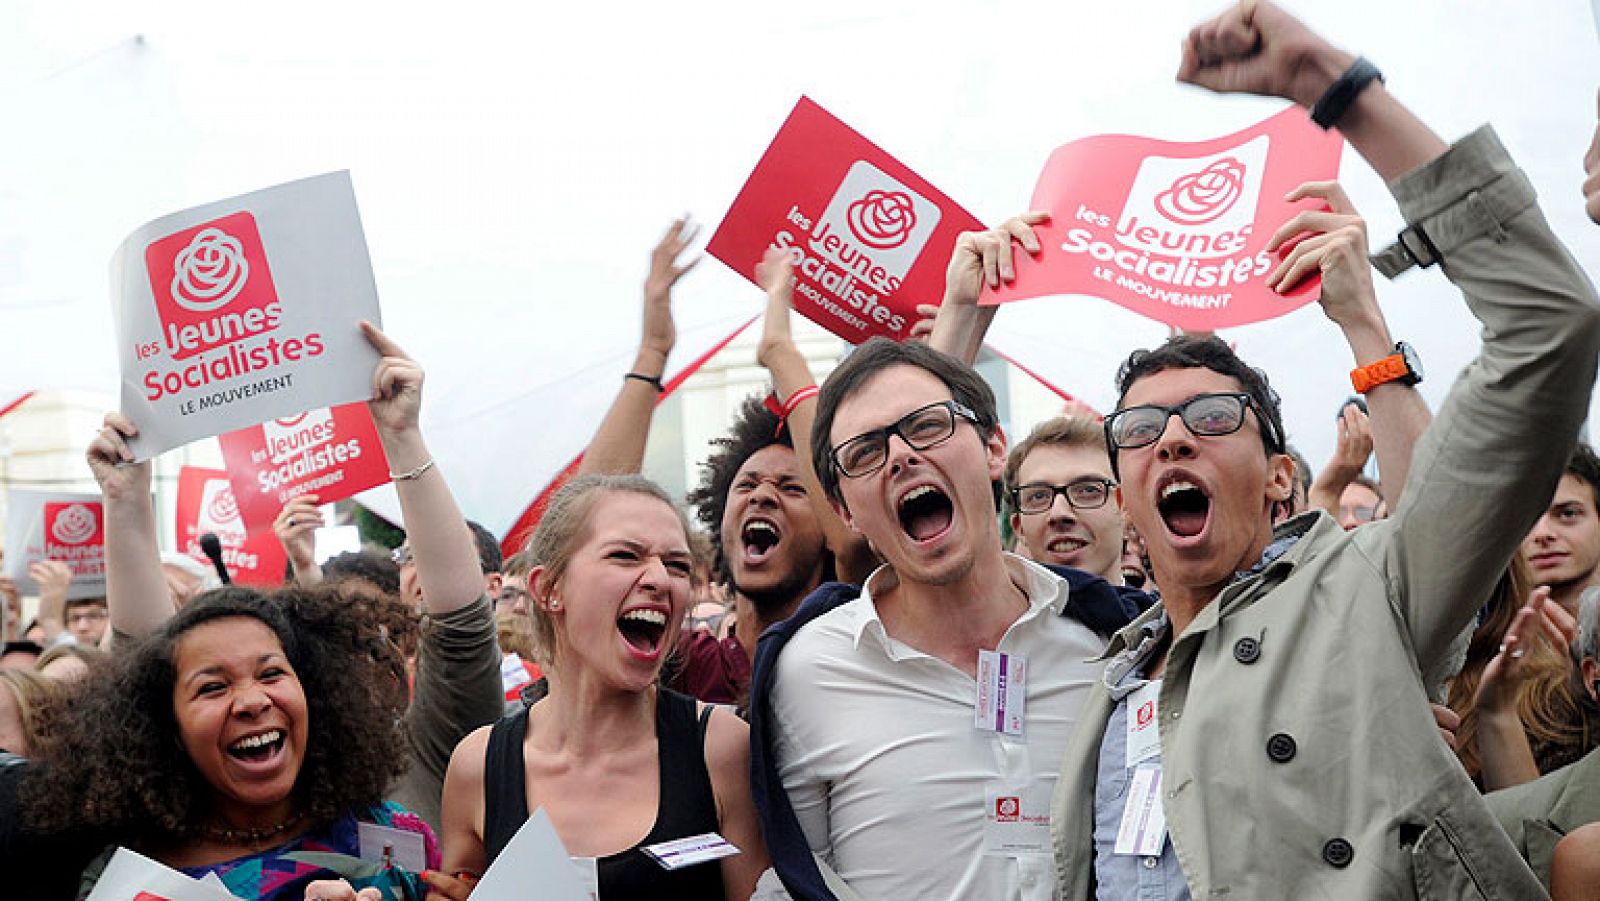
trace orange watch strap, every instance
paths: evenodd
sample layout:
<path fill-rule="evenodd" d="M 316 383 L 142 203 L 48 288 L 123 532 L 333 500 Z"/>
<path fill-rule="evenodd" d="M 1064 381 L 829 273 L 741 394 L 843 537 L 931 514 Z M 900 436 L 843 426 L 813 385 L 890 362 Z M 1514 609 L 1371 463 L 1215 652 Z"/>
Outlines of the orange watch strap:
<path fill-rule="evenodd" d="M 1352 384 L 1356 392 L 1364 394 L 1378 385 L 1402 378 L 1409 372 L 1403 355 L 1396 353 L 1363 367 L 1359 367 L 1351 371 Z"/>

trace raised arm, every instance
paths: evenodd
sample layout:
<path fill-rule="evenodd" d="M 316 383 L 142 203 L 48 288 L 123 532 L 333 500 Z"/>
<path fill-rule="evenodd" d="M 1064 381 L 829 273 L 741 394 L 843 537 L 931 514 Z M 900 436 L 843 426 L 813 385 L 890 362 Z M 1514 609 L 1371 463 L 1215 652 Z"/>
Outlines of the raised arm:
<path fill-rule="evenodd" d="M 864 537 L 850 530 L 841 520 L 827 501 L 813 466 L 811 451 L 811 430 L 816 410 L 815 380 L 806 361 L 793 341 L 790 321 L 793 288 L 792 259 L 786 252 L 769 249 L 757 269 L 757 278 L 769 298 L 757 354 L 758 360 L 771 374 L 775 395 L 786 404 L 806 389 L 813 389 L 793 405 L 787 420 L 799 471 L 808 499 L 835 559 L 836 576 L 840 581 L 861 583 L 876 566 L 876 557 Z"/>
<path fill-rule="evenodd" d="M 1401 503 L 1389 527 L 1399 532 L 1382 562 L 1391 582 L 1391 599 L 1406 621 L 1424 672 L 1437 665 L 1491 588 L 1555 486 L 1587 408 L 1600 342 L 1600 309 L 1586 276 L 1553 235 L 1536 205 L 1534 191 L 1490 130 L 1483 128 L 1449 148 L 1376 82 L 1367 85 L 1337 124 L 1352 144 L 1387 181 L 1406 218 L 1411 243 L 1429 263 L 1435 258 L 1485 328 L 1482 354 L 1459 378 L 1437 420 L 1418 444 Z M 1190 33 L 1179 77 L 1210 88 L 1276 95 L 1309 107 L 1349 66 L 1352 59 L 1270 4 L 1242 5 Z"/>
<path fill-rule="evenodd" d="M 424 376 L 423 370 L 392 340 L 368 321 L 360 325 L 367 339 L 382 356 L 374 373 L 374 398 L 367 403 L 390 466 L 410 546 L 415 557 L 419 582 L 430 614 L 436 617 L 458 610 L 483 595 L 485 589 L 474 540 L 440 470 L 426 446 L 418 424 Z"/>
<path fill-rule="evenodd" d="M 644 286 L 643 323 L 640 346 L 632 368 L 585 452 L 578 474 L 630 474 L 641 472 L 652 417 L 661 393 L 660 382 L 675 342 L 676 332 L 671 310 L 671 291 L 676 282 L 698 262 L 698 257 L 680 266 L 676 260 L 693 240 L 699 228 L 685 218 L 675 220 L 652 252 L 650 271 Z"/>
<path fill-rule="evenodd" d="M 1048 212 L 1032 211 L 1009 219 L 997 228 L 976 232 L 964 232 L 959 236 L 947 268 L 946 291 L 929 336 L 929 345 L 971 365 L 975 362 L 984 338 L 998 308 L 977 306 L 984 285 L 994 289 L 1015 279 L 1013 242 L 1019 244 L 1031 255 L 1037 255 L 1042 247 L 1032 227 L 1050 220 Z M 929 308 L 919 306 L 919 314 Z"/>
<path fill-rule="evenodd" d="M 55 560 L 40 560 L 29 565 L 29 575 L 39 587 L 39 603 L 37 621 L 44 634 L 42 645 L 47 648 L 55 644 L 65 630 L 65 604 L 73 575 L 71 568 L 68 564 Z"/>
<path fill-rule="evenodd" d="M 104 510 L 107 595 L 111 630 L 140 638 L 157 629 L 174 611 L 160 560 L 151 490 L 151 461 L 137 462 L 125 439 L 138 435 L 138 428 L 121 413 L 107 413 L 103 425 L 87 449 L 87 461 L 101 489 Z"/>
<path fill-rule="evenodd" d="M 314 554 L 315 531 L 323 525 L 323 517 L 317 503 L 319 499 L 316 494 L 304 494 L 292 498 L 284 504 L 274 521 L 274 532 L 284 550 L 297 584 L 308 588 L 321 582 L 323 574 Z"/>
<path fill-rule="evenodd" d="M 1600 224 L 1600 113 L 1597 113 L 1597 122 L 1593 138 L 1584 158 L 1584 163 L 1586 178 L 1582 186 L 1587 214 L 1596 224 Z M 1600 93 L 1597 93 L 1597 102 L 1600 102 Z"/>
<path fill-rule="evenodd" d="M 1341 329 L 1357 367 L 1367 366 L 1395 353 L 1395 344 L 1379 306 L 1371 275 L 1366 224 L 1337 182 L 1311 182 L 1290 193 L 1289 199 L 1315 198 L 1325 201 L 1329 211 L 1307 211 L 1296 215 L 1276 232 L 1265 249 L 1270 253 L 1298 236 L 1304 236 L 1269 277 L 1269 283 L 1282 294 L 1316 271 L 1323 277 L 1319 302 L 1326 316 Z M 1383 497 L 1392 511 L 1397 508 L 1408 474 L 1415 445 L 1433 418 L 1416 386 L 1392 381 L 1371 388 L 1365 393 L 1370 417 L 1370 437 L 1365 449 L 1377 453 Z M 1359 472 L 1367 453 L 1354 453 L 1361 446 L 1359 412 L 1346 408 L 1336 464 L 1325 468 L 1329 481 L 1344 476 L 1332 498 L 1336 516 L 1339 492 Z M 1335 487 L 1324 483 L 1324 473 L 1317 480 L 1325 490 Z"/>

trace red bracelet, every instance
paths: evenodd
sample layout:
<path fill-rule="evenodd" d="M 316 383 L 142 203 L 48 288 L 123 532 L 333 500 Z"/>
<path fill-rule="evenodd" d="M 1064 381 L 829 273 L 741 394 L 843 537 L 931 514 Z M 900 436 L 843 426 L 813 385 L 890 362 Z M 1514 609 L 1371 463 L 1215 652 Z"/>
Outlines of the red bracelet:
<path fill-rule="evenodd" d="M 800 403 L 819 394 L 819 388 L 815 385 L 809 385 L 794 392 L 786 402 L 779 403 L 775 393 L 769 393 L 763 402 L 767 409 L 779 418 L 775 433 L 775 437 L 781 434 L 789 417 Z"/>

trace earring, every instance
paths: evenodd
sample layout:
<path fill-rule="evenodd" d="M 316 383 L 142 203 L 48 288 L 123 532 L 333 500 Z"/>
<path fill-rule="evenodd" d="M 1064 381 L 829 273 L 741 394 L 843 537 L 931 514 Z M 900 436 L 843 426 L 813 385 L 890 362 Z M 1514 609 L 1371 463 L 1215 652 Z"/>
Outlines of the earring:
<path fill-rule="evenodd" d="M 545 609 L 549 612 L 555 612 L 561 609 L 561 604 L 560 600 L 556 598 L 552 598 L 546 605 Z"/>

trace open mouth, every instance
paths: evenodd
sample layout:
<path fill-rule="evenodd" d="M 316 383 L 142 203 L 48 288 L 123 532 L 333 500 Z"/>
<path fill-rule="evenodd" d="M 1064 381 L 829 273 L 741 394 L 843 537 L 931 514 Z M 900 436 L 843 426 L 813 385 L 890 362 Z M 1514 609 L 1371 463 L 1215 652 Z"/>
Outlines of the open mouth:
<path fill-rule="evenodd" d="M 1125 585 L 1135 589 L 1141 589 L 1144 587 L 1146 580 L 1145 572 L 1141 569 L 1130 567 L 1123 567 L 1121 571 Z"/>
<path fill-rule="evenodd" d="M 1199 487 L 1188 481 L 1180 479 L 1168 483 L 1160 491 L 1157 509 L 1168 531 L 1177 537 L 1188 538 L 1198 536 L 1206 527 L 1210 510 L 1210 499 Z"/>
<path fill-rule="evenodd" d="M 1067 555 L 1074 553 L 1088 546 L 1088 542 L 1081 538 L 1069 535 L 1059 535 L 1049 540 L 1046 544 L 1046 550 L 1051 553 Z"/>
<path fill-rule="evenodd" d="M 650 608 L 639 608 L 624 613 L 617 621 L 619 631 L 630 647 L 642 656 L 652 657 L 659 653 L 666 631 L 668 618 L 666 613 L 658 609 Z"/>
<path fill-rule="evenodd" d="M 775 524 L 767 520 L 753 518 L 745 524 L 740 536 L 746 561 L 753 563 L 758 563 L 766 559 L 782 538 Z"/>
<path fill-rule="evenodd" d="M 953 506 L 948 496 L 934 486 L 924 485 L 910 490 L 900 500 L 898 506 L 898 517 L 903 530 L 916 541 L 923 541 L 933 538 L 948 529 L 953 520 Z"/>
<path fill-rule="evenodd" d="M 266 761 L 282 748 L 287 738 L 287 733 L 282 730 L 273 730 L 245 737 L 231 744 L 227 749 L 229 756 L 246 763 L 258 763 Z"/>

